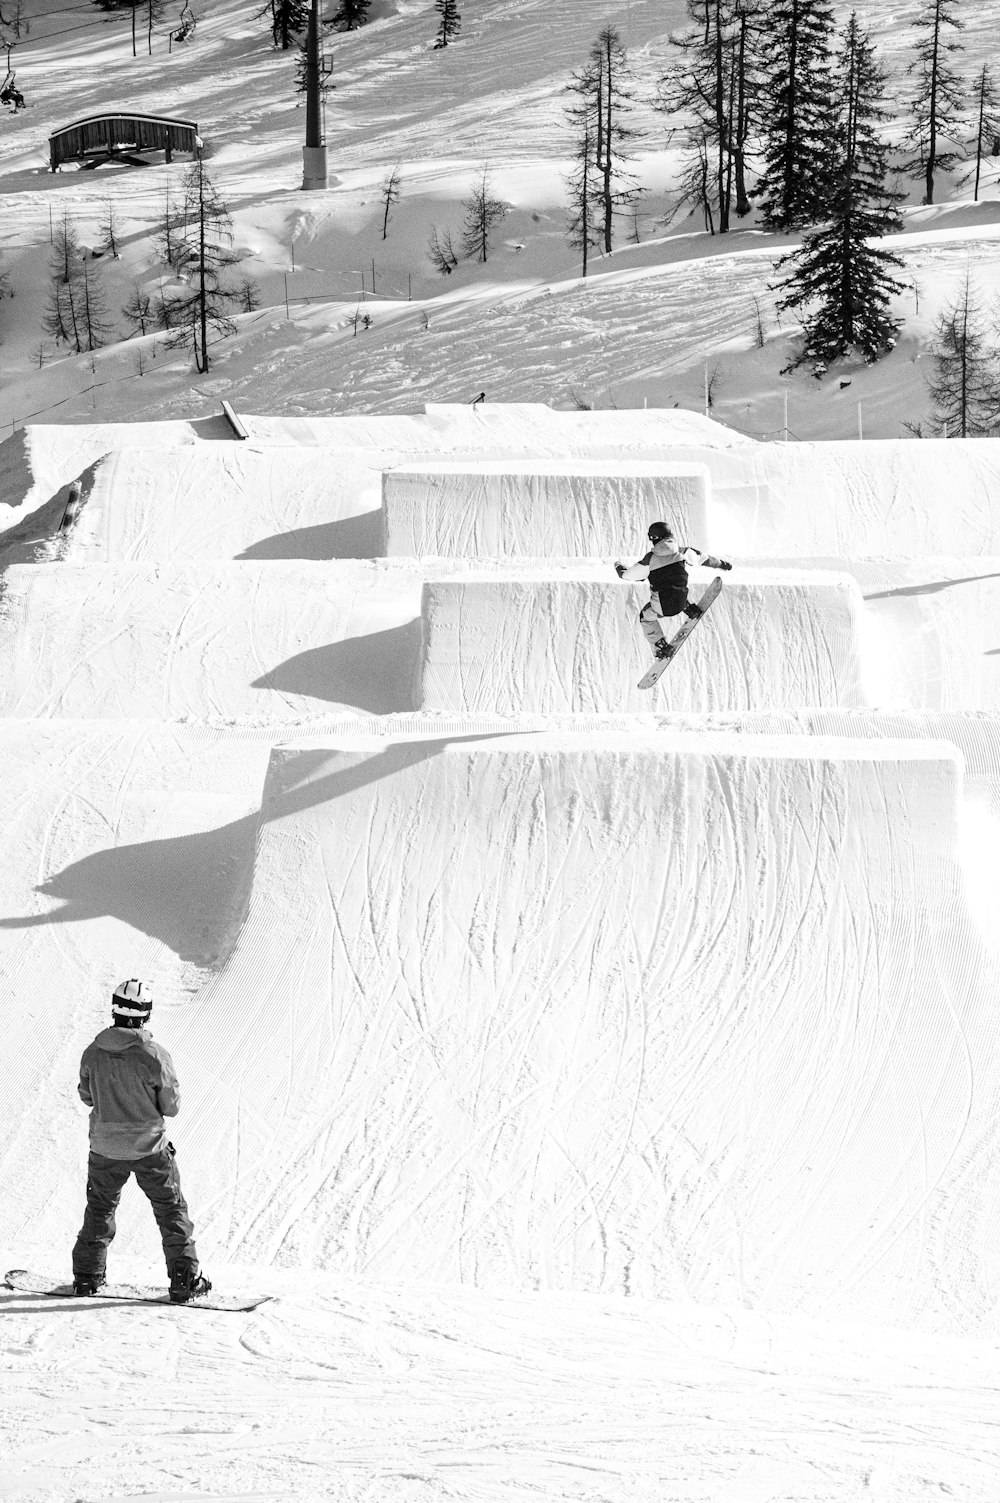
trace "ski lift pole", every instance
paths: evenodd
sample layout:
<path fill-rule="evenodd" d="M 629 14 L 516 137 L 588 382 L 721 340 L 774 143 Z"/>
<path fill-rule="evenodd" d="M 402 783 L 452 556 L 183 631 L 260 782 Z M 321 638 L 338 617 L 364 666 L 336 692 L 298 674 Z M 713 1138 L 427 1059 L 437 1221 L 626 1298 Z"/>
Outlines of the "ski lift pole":
<path fill-rule="evenodd" d="M 322 105 L 320 75 L 319 21 L 318 0 L 311 0 L 308 23 L 306 54 L 306 139 L 303 151 L 303 174 L 302 189 L 307 190 L 325 190 L 328 185 L 327 151 L 322 124 Z"/>

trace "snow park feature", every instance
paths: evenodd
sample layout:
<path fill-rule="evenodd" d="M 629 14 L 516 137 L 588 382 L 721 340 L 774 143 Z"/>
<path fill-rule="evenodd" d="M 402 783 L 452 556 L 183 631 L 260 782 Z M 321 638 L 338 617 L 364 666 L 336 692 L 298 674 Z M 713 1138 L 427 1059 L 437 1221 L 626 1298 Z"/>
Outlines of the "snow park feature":
<path fill-rule="evenodd" d="M 481 463 L 474 468 L 437 464 L 390 471 L 384 477 L 382 502 L 385 555 L 475 557 L 615 555 L 632 549 L 654 519 L 669 517 L 679 537 L 703 540 L 709 537 L 707 468 L 703 465 L 629 464 L 620 460 L 571 465 Z"/>
<path fill-rule="evenodd" d="M 552 567 L 536 563 L 534 571 L 497 578 L 474 574 L 428 581 L 423 590 L 421 663 L 414 703 L 424 710 L 560 713 L 647 709 L 650 703 L 635 682 L 635 663 L 650 661 L 636 618 L 649 588 L 619 583 L 608 566 L 563 567 L 554 579 Z M 661 680 L 658 707 L 676 711 L 864 705 L 860 590 L 850 576 L 814 571 L 745 569 L 732 574 L 699 635 L 697 649 L 684 655 Z M 692 572 L 693 598 L 697 598 L 713 577 L 705 569 Z"/>
<path fill-rule="evenodd" d="M 842 1372 L 839 1412 L 861 1415 L 858 1384 L 874 1369 L 894 1397 L 917 1359 L 932 1394 L 956 1384 L 974 1411 L 995 1306 L 989 1201 L 981 1191 L 994 1155 L 992 1013 L 1000 760 L 989 654 L 994 584 L 989 559 L 739 556 L 712 611 L 651 695 L 634 688 L 649 654 L 634 618 L 647 590 L 618 581 L 609 555 L 314 557 L 311 531 L 357 521 L 380 540 L 382 482 L 442 441 L 442 485 L 474 472 L 464 412 L 343 421 L 339 447 L 312 425 L 247 416 L 248 442 L 212 438 L 105 450 L 100 425 L 79 430 L 64 456 L 88 454 L 85 505 L 33 564 L 7 562 L 0 615 L 2 819 L 10 851 L 0 883 L 0 961 L 9 1016 L 0 1087 L 13 1109 L 0 1125 L 0 1199 L 6 1208 L 4 1262 L 64 1282 L 82 1197 L 86 1129 L 74 1100 L 76 1063 L 121 972 L 152 976 L 160 999 L 152 1027 L 178 1065 L 184 1104 L 175 1128 L 203 1262 L 219 1295 L 269 1300 L 252 1312 L 184 1315 L 107 1298 L 71 1338 L 73 1361 L 136 1366 L 170 1321 L 184 1384 L 211 1402 L 193 1363 L 207 1341 L 227 1385 L 227 1423 L 273 1427 L 301 1372 L 338 1372 L 340 1407 L 299 1410 L 326 1457 L 343 1425 L 360 1437 L 368 1373 L 389 1384 L 375 1410 L 416 1446 L 415 1372 L 448 1390 L 453 1333 L 515 1327 L 518 1373 L 541 1327 L 562 1371 L 581 1329 L 600 1333 L 573 1386 L 575 1418 L 562 1432 L 545 1378 L 534 1385 L 548 1435 L 563 1433 L 622 1499 L 639 1477 L 684 1475 L 711 1495 L 729 1465 L 706 1438 L 695 1460 L 647 1432 L 614 1463 L 599 1459 L 608 1418 L 581 1426 L 637 1320 L 647 1342 L 669 1313 L 686 1340 L 624 1359 L 605 1407 L 618 1424 L 638 1371 L 672 1411 L 692 1380 L 709 1421 L 714 1393 L 749 1395 L 763 1340 L 819 1414 L 832 1371 Z M 276 1488 L 285 1468 L 308 1498 L 300 1432 L 253 1449 L 179 1448 L 157 1423 L 161 1456 L 215 1490 Z M 543 460 L 495 456 L 482 484 L 509 473 L 604 474 L 587 445 L 586 415 L 554 414 Z M 134 1191 L 122 1201 L 110 1279 L 156 1286 L 157 1229 Z M 924 1453 L 929 1474 L 955 1477 L 955 1436 L 973 1440 L 958 1473 L 970 1502 L 992 1462 L 975 1420 L 953 1412 Z M 516 1402 L 487 1444 L 524 1453 L 523 1473 L 565 1492 L 562 1462 L 530 1460 Z M 787 1495 L 805 1475 L 786 1452 L 795 1416 L 738 1484 L 779 1477 Z M 80 1306 L 10 1292 L 26 1341 Z M 23 1491 L 76 1487 L 77 1462 L 23 1457 Z M 665 468 L 669 421 L 639 415 L 654 454 L 631 451 L 626 470 Z M 44 1381 L 75 1425 L 83 1402 L 70 1358 Z M 211 1322 L 245 1321 L 245 1375 Z M 507 1384 L 493 1354 L 472 1362 L 476 1394 Z M 17 1390 L 41 1423 L 33 1357 L 23 1358 Z M 130 1453 L 129 1475 L 162 1492 L 158 1469 Z M 857 1476 L 857 1461 L 827 1441 L 837 1476 Z M 718 515 L 707 464 L 706 515 Z"/>

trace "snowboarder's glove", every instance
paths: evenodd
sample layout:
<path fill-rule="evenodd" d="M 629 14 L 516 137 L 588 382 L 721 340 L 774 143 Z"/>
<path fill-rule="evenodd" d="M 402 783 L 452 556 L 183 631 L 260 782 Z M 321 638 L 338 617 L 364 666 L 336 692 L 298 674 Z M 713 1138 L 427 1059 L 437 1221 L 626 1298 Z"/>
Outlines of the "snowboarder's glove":
<path fill-rule="evenodd" d="M 718 568 L 723 571 L 729 571 L 733 568 L 730 562 L 720 559 L 718 563 Z"/>
<path fill-rule="evenodd" d="M 617 574 L 619 578 L 623 577 L 626 570 L 626 566 L 619 562 L 616 562 L 614 566 Z"/>

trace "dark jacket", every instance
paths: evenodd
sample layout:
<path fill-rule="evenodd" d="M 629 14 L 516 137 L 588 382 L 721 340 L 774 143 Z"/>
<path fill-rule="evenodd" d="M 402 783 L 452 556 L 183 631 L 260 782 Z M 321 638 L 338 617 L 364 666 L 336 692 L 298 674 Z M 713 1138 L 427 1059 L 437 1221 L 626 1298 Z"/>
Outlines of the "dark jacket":
<path fill-rule="evenodd" d="M 721 567 L 721 561 L 689 545 L 679 545 L 671 538 L 658 543 L 636 563 L 623 571 L 621 577 L 631 581 L 648 579 L 651 592 L 655 594 L 683 591 L 686 597 L 688 582 L 688 564 L 685 555 L 696 554 L 696 561 L 711 569 Z"/>
<path fill-rule="evenodd" d="M 108 1027 L 85 1049 L 80 1066 L 79 1096 L 92 1109 L 90 1121 L 90 1148 L 104 1157 L 128 1160 L 139 1159 L 166 1147 L 165 1117 L 175 1116 L 179 1108 L 179 1087 L 169 1053 L 143 1029 Z"/>

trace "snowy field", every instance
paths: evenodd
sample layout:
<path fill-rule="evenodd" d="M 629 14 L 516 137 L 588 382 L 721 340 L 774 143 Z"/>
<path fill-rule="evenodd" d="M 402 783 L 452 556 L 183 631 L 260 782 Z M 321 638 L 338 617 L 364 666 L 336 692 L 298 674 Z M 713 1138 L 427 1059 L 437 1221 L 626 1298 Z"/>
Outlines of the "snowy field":
<path fill-rule="evenodd" d="M 313 1503 L 995 1503 L 1000 1496 L 1000 1073 L 996 1003 L 1000 940 L 1000 469 L 993 441 L 917 440 L 933 322 L 969 266 L 987 295 L 999 289 L 997 161 L 973 204 L 967 163 L 944 179 L 936 206 L 906 205 L 902 338 L 890 358 L 826 383 L 783 375 L 796 335 L 769 288 L 784 242 L 747 221 L 725 238 L 668 215 L 678 149 L 643 93 L 638 227 L 582 279 L 565 231 L 563 88 L 603 23 L 614 20 L 648 80 L 665 61 L 682 0 L 467 0 L 460 43 L 434 54 L 431 0 L 375 0 L 369 27 L 329 41 L 337 84 L 326 102 L 331 192 L 300 191 L 303 118 L 293 66 L 239 0 L 203 5 L 194 42 L 131 56 L 128 19 L 37 1 L 11 61 L 30 108 L 0 117 L 0 244 L 17 296 L 0 302 L 0 1101 L 0 1260 L 65 1278 L 85 1196 L 86 1113 L 74 1094 L 78 1061 L 123 976 L 154 980 L 153 1034 L 174 1053 L 184 1098 L 173 1134 L 204 1265 L 218 1289 L 273 1296 L 248 1315 L 0 1294 L 0 1498 L 26 1503 Z M 49 131 L 112 106 L 197 119 L 263 304 L 215 348 L 207 375 L 150 335 L 77 357 L 40 347 L 51 220 L 67 211 L 90 247 L 108 198 L 120 214 L 121 257 L 92 259 L 118 301 L 164 276 L 152 233 L 184 166 L 47 173 Z M 652 695 L 635 688 L 649 658 L 634 619 L 645 592 L 616 578 L 655 515 L 734 564 L 721 596 Z M 510 210 L 490 263 L 438 277 L 424 252 L 431 225 L 458 227 L 462 200 L 485 160 Z M 128 1189 L 108 1272 L 162 1283 L 162 1256 L 146 1202 Z M 863 2 L 889 60 L 905 63 L 918 7 Z M 980 0 L 965 34 L 967 72 L 993 56 L 1000 0 Z M 383 240 L 379 182 L 398 161 L 404 190 Z M 237 439 L 219 401 L 231 400 L 250 437 Z M 82 507 L 60 531 L 72 487 Z"/>

